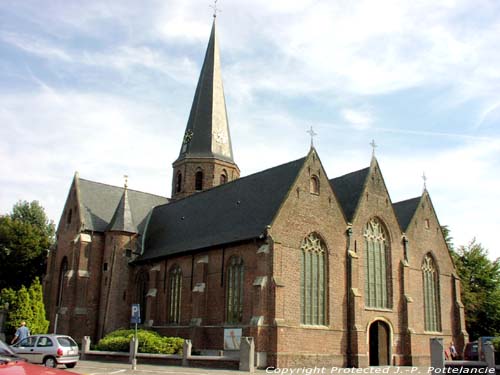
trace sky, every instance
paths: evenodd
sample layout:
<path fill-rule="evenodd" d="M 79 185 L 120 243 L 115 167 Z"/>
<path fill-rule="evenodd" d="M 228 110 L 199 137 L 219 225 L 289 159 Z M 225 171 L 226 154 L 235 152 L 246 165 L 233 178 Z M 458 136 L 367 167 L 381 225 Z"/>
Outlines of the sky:
<path fill-rule="evenodd" d="M 500 184 L 500 2 L 496 0 L 426 0 L 412 1 L 390 0 L 253 0 L 218 0 L 217 27 L 227 108 L 235 159 L 244 176 L 305 156 L 311 144 L 307 130 L 312 126 L 317 134 L 313 142 L 330 179 L 368 166 L 372 156 L 371 140 L 393 203 L 422 195 L 423 176 L 441 224 L 449 226 L 455 246 L 466 245 L 475 237 L 489 252 L 490 259 L 500 257 L 499 230 Z M 75 171 L 81 178 L 121 186 L 128 174 L 130 188 L 170 197 L 172 163 L 178 156 L 213 19 L 213 2 L 196 0 L 44 0 L 4 0 L 0 2 L 0 214 L 7 214 L 18 200 L 38 200 L 57 224 Z"/>

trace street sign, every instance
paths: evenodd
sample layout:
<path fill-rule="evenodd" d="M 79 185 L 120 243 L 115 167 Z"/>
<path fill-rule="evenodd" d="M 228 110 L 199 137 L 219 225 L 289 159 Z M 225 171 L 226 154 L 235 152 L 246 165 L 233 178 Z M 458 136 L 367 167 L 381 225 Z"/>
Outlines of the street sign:
<path fill-rule="evenodd" d="M 134 324 L 139 324 L 141 323 L 140 310 L 140 305 L 138 304 L 132 304 L 131 315 L 131 323 Z"/>

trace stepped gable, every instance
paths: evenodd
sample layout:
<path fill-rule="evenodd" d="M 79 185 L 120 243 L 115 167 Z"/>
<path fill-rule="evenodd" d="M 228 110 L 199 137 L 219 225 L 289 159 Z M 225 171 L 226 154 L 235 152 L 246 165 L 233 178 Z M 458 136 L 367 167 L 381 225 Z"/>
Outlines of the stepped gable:
<path fill-rule="evenodd" d="M 271 224 L 302 166 L 306 158 L 303 158 L 254 174 L 168 204 L 157 207 L 153 210 L 146 230 L 144 244 L 144 253 L 137 261 L 151 260 L 185 252 L 233 243 L 259 237 L 266 231 L 266 227 Z"/>
<path fill-rule="evenodd" d="M 364 189 L 366 179 L 371 168 L 369 167 L 329 180 L 332 187 L 344 212 L 346 218 L 348 222 L 352 222 L 353 217 Z"/>
<path fill-rule="evenodd" d="M 422 197 L 416 197 L 410 199 L 398 202 L 393 204 L 393 207 L 395 212 L 402 231 L 405 232 L 407 229 L 415 213 L 419 203 Z"/>
<path fill-rule="evenodd" d="M 79 178 L 79 185 L 80 208 L 82 213 L 84 229 L 99 232 L 103 232 L 107 230 L 110 224 L 124 194 L 124 188 L 105 184 Z M 127 189 L 127 196 L 130 207 L 130 211 L 134 221 L 138 233 L 142 233 L 144 229 L 147 219 L 149 213 L 153 207 L 167 203 L 168 199 L 160 196 L 133 190 Z"/>

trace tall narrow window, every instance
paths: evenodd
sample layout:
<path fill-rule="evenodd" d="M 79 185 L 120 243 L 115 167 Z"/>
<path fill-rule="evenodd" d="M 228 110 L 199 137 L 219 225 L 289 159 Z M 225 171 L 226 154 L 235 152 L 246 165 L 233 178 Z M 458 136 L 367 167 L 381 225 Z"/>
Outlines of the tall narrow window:
<path fill-rule="evenodd" d="M 72 218 L 72 209 L 70 209 L 67 215 L 67 225 L 71 224 Z"/>
<path fill-rule="evenodd" d="M 170 323 L 179 324 L 180 320 L 181 302 L 182 278 L 182 273 L 181 269 L 177 264 L 170 269 L 169 276 L 169 285 L 168 308 L 168 322 Z"/>
<path fill-rule="evenodd" d="M 149 288 L 149 277 L 147 272 L 143 271 L 138 276 L 136 282 L 136 303 L 140 304 L 140 311 L 141 323 L 145 323 L 147 304 L 147 295 Z"/>
<path fill-rule="evenodd" d="M 313 233 L 305 238 L 301 247 L 302 252 L 301 257 L 301 323 L 308 325 L 327 325 L 326 312 L 326 287 L 327 283 L 326 270 L 326 246 L 317 234 Z"/>
<path fill-rule="evenodd" d="M 227 174 L 225 170 L 223 170 L 222 174 L 220 176 L 220 185 L 222 185 L 226 183 L 227 181 Z"/>
<path fill-rule="evenodd" d="M 175 190 L 177 193 L 180 192 L 181 192 L 182 184 L 182 173 L 179 172 L 177 175 Z"/>
<path fill-rule="evenodd" d="M 310 178 L 310 193 L 315 194 L 319 194 L 320 190 L 320 186 L 318 177 L 314 175 Z"/>
<path fill-rule="evenodd" d="M 195 189 L 196 191 L 200 191 L 203 190 L 203 172 L 200 170 L 198 170 L 195 175 Z"/>
<path fill-rule="evenodd" d="M 424 322 L 425 330 L 437 332 L 441 331 L 440 306 L 438 274 L 436 265 L 431 255 L 427 254 L 424 258 L 422 265 L 423 288 L 424 304 Z"/>
<path fill-rule="evenodd" d="M 391 295 L 390 290 L 391 286 L 389 281 L 390 267 L 388 263 L 389 255 L 388 239 L 382 223 L 377 219 L 373 217 L 366 225 L 364 234 L 365 242 L 365 306 L 373 308 L 391 308 Z"/>
<path fill-rule="evenodd" d="M 62 306 L 63 299 L 64 283 L 65 274 L 67 273 L 68 269 L 68 261 L 66 255 L 61 262 L 58 284 L 58 289 L 56 305 L 58 307 Z"/>
<path fill-rule="evenodd" d="M 232 256 L 227 267 L 226 288 L 226 319 L 228 323 L 239 323 L 242 321 L 243 303 L 244 273 L 244 265 L 242 257 Z"/>

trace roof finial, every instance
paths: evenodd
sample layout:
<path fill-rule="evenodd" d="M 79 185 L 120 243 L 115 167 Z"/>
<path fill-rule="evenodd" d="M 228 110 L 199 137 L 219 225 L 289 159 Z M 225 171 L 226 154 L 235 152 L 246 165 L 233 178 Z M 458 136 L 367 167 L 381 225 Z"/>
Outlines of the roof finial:
<path fill-rule="evenodd" d="M 318 133 L 314 132 L 312 125 L 309 130 L 305 131 L 310 135 L 311 139 L 311 149 L 313 146 L 313 138 L 318 135 L 316 134 Z"/>
<path fill-rule="evenodd" d="M 370 144 L 372 147 L 372 155 L 374 158 L 375 154 L 375 150 L 377 146 L 378 148 L 378 145 L 376 144 L 374 139 L 372 139 L 372 142 L 371 140 Z"/>
<path fill-rule="evenodd" d="M 221 12 L 222 11 L 218 8 L 217 7 L 217 1 L 219 0 L 214 0 L 214 5 L 209 5 L 209 7 L 211 7 L 214 11 L 213 16 L 214 20 L 217 16 L 217 12 Z"/>
<path fill-rule="evenodd" d="M 127 175 L 122 176 L 124 177 L 124 188 L 127 189 L 128 187 L 128 178 L 129 176 Z"/>
<path fill-rule="evenodd" d="M 424 184 L 423 183 L 424 189 L 424 191 L 427 189 L 426 186 L 427 177 L 424 171 L 422 177 Z"/>

